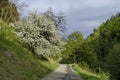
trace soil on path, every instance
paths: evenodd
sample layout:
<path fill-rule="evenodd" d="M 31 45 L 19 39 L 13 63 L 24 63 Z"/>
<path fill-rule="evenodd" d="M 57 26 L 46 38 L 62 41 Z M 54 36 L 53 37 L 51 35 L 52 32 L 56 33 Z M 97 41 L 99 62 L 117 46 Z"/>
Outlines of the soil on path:
<path fill-rule="evenodd" d="M 46 77 L 41 80 L 82 80 L 78 75 L 74 73 L 74 72 L 70 66 L 71 65 L 64 64 L 60 64 L 60 66 L 53 72 Z"/>

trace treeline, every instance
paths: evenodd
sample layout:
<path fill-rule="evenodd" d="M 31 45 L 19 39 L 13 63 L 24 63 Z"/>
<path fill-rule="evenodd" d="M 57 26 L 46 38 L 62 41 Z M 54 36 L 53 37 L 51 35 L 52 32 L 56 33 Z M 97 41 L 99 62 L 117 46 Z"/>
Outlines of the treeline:
<path fill-rule="evenodd" d="M 106 72 L 109 72 L 111 75 L 111 80 L 119 80 L 120 78 L 119 73 L 120 75 L 120 14 L 116 14 L 118 15 L 113 16 L 105 22 L 104 22 L 100 25 L 98 29 L 94 29 L 93 32 L 94 33 L 91 33 L 85 40 L 82 35 L 79 31 L 74 32 L 67 37 L 69 38 L 65 41 L 67 42 L 65 46 L 65 50 L 63 51 L 64 57 L 64 62 L 73 63 L 73 62 L 79 64 L 87 65 L 91 68 L 97 70 L 95 71 L 99 71 L 98 67 L 99 68 L 100 68 Z"/>

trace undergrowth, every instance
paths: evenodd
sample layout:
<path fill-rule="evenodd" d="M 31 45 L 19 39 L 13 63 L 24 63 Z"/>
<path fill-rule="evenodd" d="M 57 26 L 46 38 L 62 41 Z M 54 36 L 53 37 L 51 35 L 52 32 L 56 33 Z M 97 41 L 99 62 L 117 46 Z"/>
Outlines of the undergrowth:
<path fill-rule="evenodd" d="M 76 64 L 73 64 L 72 67 L 75 71 L 77 74 L 81 76 L 83 80 L 109 80 L 110 76 L 111 75 L 100 70 L 98 73 L 94 72 L 87 68 L 86 69 L 81 67 Z"/>

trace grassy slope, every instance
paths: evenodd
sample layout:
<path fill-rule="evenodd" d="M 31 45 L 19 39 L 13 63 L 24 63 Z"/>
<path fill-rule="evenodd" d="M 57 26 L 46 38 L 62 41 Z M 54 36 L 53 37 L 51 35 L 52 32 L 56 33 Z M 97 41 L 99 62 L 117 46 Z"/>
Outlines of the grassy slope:
<path fill-rule="evenodd" d="M 71 66 L 73 67 L 72 68 L 76 71 L 77 74 L 81 76 L 83 80 L 109 80 L 110 76 L 109 74 L 102 71 L 101 71 L 98 73 L 93 72 L 88 69 L 81 68 L 81 67 L 75 64 Z"/>
<path fill-rule="evenodd" d="M 51 63 L 41 61 L 36 58 L 31 52 L 24 48 L 12 38 L 14 38 L 13 32 L 12 34 L 10 30 L 8 29 L 10 29 L 5 23 L 0 20 L 0 27 L 2 27 L 2 29 L 0 29 L 0 80 L 39 80 L 55 69 L 57 67 L 56 63 L 55 65 L 49 64 Z M 50 68 L 47 67 L 49 66 Z M 53 67 L 50 67 L 51 66 Z"/>
<path fill-rule="evenodd" d="M 73 68 L 77 73 L 78 74 L 82 77 L 83 80 L 100 80 L 99 76 L 93 73 L 83 69 L 80 67 L 76 65 L 71 66 L 73 67 Z"/>

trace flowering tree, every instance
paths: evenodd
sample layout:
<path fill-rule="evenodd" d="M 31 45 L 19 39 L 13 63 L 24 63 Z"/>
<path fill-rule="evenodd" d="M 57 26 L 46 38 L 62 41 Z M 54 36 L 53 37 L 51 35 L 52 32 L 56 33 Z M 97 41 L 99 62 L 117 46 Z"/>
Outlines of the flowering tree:
<path fill-rule="evenodd" d="M 19 40 L 22 40 L 24 43 L 29 44 L 29 45 L 33 51 L 39 55 L 43 55 L 43 54 L 48 56 L 52 54 L 59 53 L 61 47 L 63 42 L 62 41 L 62 40 L 55 27 L 54 22 L 55 21 L 50 20 L 52 19 L 47 16 L 41 13 L 33 12 L 35 13 L 31 13 L 26 17 L 22 20 L 16 23 L 15 22 L 14 28 L 15 26 L 17 36 L 21 39 Z"/>

